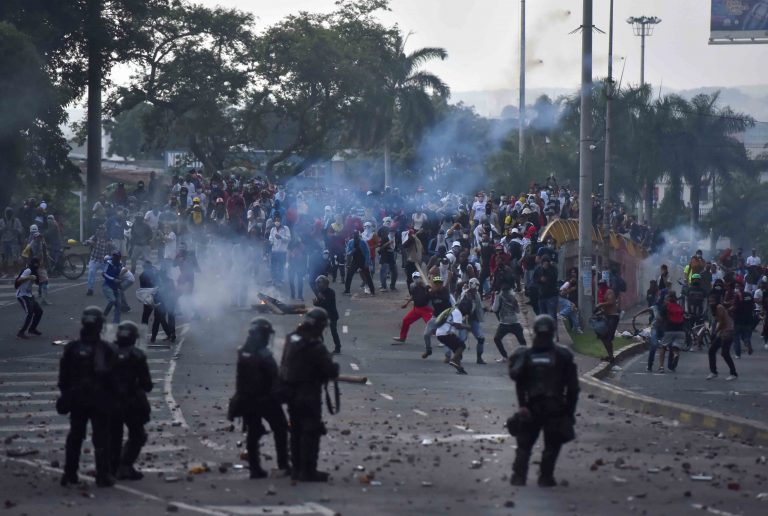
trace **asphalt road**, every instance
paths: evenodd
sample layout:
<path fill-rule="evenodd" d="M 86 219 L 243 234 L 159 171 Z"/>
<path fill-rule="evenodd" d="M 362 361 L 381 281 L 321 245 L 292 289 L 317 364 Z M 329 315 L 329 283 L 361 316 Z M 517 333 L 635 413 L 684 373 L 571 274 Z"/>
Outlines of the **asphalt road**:
<path fill-rule="evenodd" d="M 675 372 L 658 373 L 658 354 L 655 358 L 653 374 L 646 372 L 647 353 L 634 357 L 624 365 L 623 371 L 615 375 L 607 381 L 641 394 L 662 399 L 686 404 L 765 423 L 768 422 L 768 378 L 765 373 L 768 368 L 768 352 L 763 347 L 762 338 L 757 331 L 752 338 L 754 355 L 749 355 L 743 350 L 741 359 L 733 359 L 738 373 L 738 380 L 728 382 L 724 379 L 729 375 L 728 368 L 721 356 L 717 355 L 717 368 L 719 376 L 711 380 L 706 380 L 709 371 L 707 350 L 682 353 L 678 367 Z"/>
<path fill-rule="evenodd" d="M 514 391 L 503 364 L 492 363 L 498 354 L 493 345 L 487 346 L 486 365 L 474 365 L 474 340 L 466 356 L 467 377 L 456 375 L 437 352 L 429 360 L 421 360 L 423 323 L 416 323 L 406 345 L 392 346 L 401 315 L 401 293 L 384 293 L 372 298 L 339 296 L 343 354 L 337 357 L 344 373 L 368 376 L 368 385 L 343 385 L 341 414 L 326 417 L 329 434 L 322 440 L 321 467 L 333 473 L 330 485 L 294 485 L 286 478 L 249 481 L 241 456 L 243 435 L 225 420 L 226 403 L 233 390 L 235 349 L 243 340 L 252 311 L 229 308 L 202 285 L 203 298 L 216 305 L 201 311 L 201 320 L 180 319 L 179 341 L 173 348 L 148 351 L 156 387 L 151 397 L 154 410 L 149 441 L 138 466 L 148 474 L 143 481 L 118 484 L 118 489 L 97 489 L 90 484 L 66 489 L 57 485 L 68 421 L 54 411 L 57 358 L 61 350 L 49 342 L 76 334 L 80 309 L 95 301 L 103 305 L 102 297 L 85 298 L 83 285 L 56 291 L 40 327 L 46 338 L 20 342 L 13 337 L 22 314 L 18 306 L 0 307 L 0 448 L 0 501 L 6 504 L 5 514 L 161 514 L 167 511 L 203 514 L 413 515 L 436 514 L 701 514 L 765 514 L 768 483 L 767 450 L 679 428 L 669 421 L 632 414 L 583 396 L 579 406 L 577 440 L 565 447 L 555 475 L 564 484 L 548 491 L 535 486 L 536 463 L 532 465 L 528 488 L 512 488 L 508 483 L 515 442 L 504 433 L 503 422 L 515 409 Z M 268 316 L 277 327 L 276 352 L 279 356 L 279 338 L 296 326 L 298 316 Z M 271 435 L 262 439 L 265 468 L 275 467 Z M 90 444 L 86 442 L 83 471 L 90 469 Z M 691 474 L 711 475 L 707 480 L 692 480 Z M 207 472 L 190 474 L 200 464 Z M 487 335 L 494 329 L 490 321 L 485 324 Z"/>

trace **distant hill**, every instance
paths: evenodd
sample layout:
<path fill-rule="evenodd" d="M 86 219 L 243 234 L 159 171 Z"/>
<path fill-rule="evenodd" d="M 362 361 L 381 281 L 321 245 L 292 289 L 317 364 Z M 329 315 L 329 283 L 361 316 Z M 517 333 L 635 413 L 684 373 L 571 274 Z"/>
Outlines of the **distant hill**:
<path fill-rule="evenodd" d="M 678 90 L 662 88 L 661 94 L 677 93 L 686 98 L 690 98 L 700 93 L 709 93 L 720 90 L 722 104 L 728 105 L 736 111 L 749 114 L 759 121 L 768 123 L 768 85 L 756 85 L 727 88 L 723 87 L 702 87 L 694 89 Z M 519 94 L 517 89 L 501 89 L 499 90 L 460 91 L 452 91 L 451 100 L 455 103 L 462 102 L 467 105 L 474 106 L 477 113 L 483 116 L 495 118 L 500 116 L 505 107 L 510 106 L 517 107 Z M 541 94 L 546 94 L 553 99 L 563 95 L 577 95 L 577 89 L 553 88 L 531 88 L 526 91 L 526 104 L 532 104 Z"/>

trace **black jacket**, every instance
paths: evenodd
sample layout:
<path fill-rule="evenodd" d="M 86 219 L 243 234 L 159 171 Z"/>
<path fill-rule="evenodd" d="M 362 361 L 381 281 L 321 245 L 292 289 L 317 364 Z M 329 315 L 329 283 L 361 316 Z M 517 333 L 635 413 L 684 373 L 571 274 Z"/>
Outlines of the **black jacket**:
<path fill-rule="evenodd" d="M 98 338 L 97 340 L 75 340 L 68 343 L 65 347 L 60 360 L 58 386 L 62 394 L 72 407 L 89 407 L 109 413 L 113 408 L 115 397 L 115 385 L 111 376 L 111 368 L 114 362 L 114 349 L 106 342 Z"/>
<path fill-rule="evenodd" d="M 511 379 L 515 382 L 519 407 L 527 407 L 535 416 L 574 416 L 580 390 L 577 369 L 573 355 L 567 348 L 557 345 L 550 341 L 545 345 L 535 345 L 531 348 L 523 347 L 519 348 L 510 359 L 509 372 Z"/>
<path fill-rule="evenodd" d="M 322 308 L 327 312 L 330 321 L 338 321 L 339 317 L 336 301 L 335 290 L 328 288 L 318 292 L 317 297 L 313 302 L 314 306 Z"/>
<path fill-rule="evenodd" d="M 286 338 L 280 369 L 280 379 L 289 403 L 305 403 L 320 407 L 322 400 L 322 386 L 330 380 L 337 378 L 339 373 L 339 366 L 332 361 L 331 355 L 324 345 L 322 337 L 305 337 L 298 333 L 291 333 Z"/>
<path fill-rule="evenodd" d="M 113 344 L 113 364 L 111 370 L 111 375 L 120 407 L 127 412 L 140 416 L 144 423 L 149 422 L 150 408 L 146 394 L 152 390 L 153 385 L 146 357 L 143 351 L 133 346 L 120 347 Z"/>
<path fill-rule="evenodd" d="M 250 339 L 238 349 L 236 380 L 236 394 L 243 414 L 257 413 L 264 404 L 276 399 L 276 390 L 278 378 L 278 366 L 272 354 L 265 344 Z"/>

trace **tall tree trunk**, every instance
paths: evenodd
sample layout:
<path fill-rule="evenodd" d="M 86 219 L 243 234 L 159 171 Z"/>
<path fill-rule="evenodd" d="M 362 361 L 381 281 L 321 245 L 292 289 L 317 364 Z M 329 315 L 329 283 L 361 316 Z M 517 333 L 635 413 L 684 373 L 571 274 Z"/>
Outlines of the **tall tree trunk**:
<path fill-rule="evenodd" d="M 654 187 L 653 183 L 646 179 L 644 187 L 644 198 L 645 205 L 644 216 L 644 220 L 639 221 L 648 225 L 652 225 L 653 207 L 653 191 Z"/>
<path fill-rule="evenodd" d="M 20 172 L 19 169 L 23 160 L 23 153 L 24 143 L 18 135 L 12 135 L 0 138 L 0 184 L 2 184 L 2 188 L 0 188 L 0 210 L 4 210 L 6 207 L 11 205 L 11 201 L 17 185 Z"/>
<path fill-rule="evenodd" d="M 698 228 L 699 224 L 699 216 L 700 194 L 700 190 L 701 186 L 699 181 L 694 181 L 690 186 L 690 194 L 691 216 L 690 218 L 692 231 Z"/>
<path fill-rule="evenodd" d="M 87 117 L 87 195 L 89 206 L 93 206 L 97 199 L 101 190 L 102 122 L 102 110 L 101 91 L 103 70 L 101 40 L 99 36 L 101 20 L 102 0 L 88 0 L 88 74 L 87 78 L 88 86 Z"/>
<path fill-rule="evenodd" d="M 385 137 L 384 142 L 384 187 L 392 187 L 391 164 L 390 134 L 389 136 L 389 132 Z"/>

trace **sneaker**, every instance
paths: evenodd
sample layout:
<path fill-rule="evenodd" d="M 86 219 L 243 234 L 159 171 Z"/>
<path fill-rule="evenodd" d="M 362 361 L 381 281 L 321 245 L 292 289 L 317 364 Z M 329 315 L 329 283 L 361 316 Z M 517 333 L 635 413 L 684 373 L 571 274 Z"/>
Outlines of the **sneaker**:
<path fill-rule="evenodd" d="M 706 380 L 709 380 L 717 378 L 718 374 L 716 373 L 710 373 L 706 378 Z"/>
<path fill-rule="evenodd" d="M 26 334 L 22 332 L 18 332 L 16 336 L 19 340 L 20 339 L 28 340 L 30 338 Z"/>
<path fill-rule="evenodd" d="M 36 329 L 31 329 L 27 331 L 29 334 L 37 336 L 41 336 L 42 334 L 41 332 Z"/>
<path fill-rule="evenodd" d="M 657 369 L 657 373 L 661 373 L 661 374 L 665 373 L 665 370 L 663 366 L 661 366 Z"/>
<path fill-rule="evenodd" d="M 728 376 L 727 376 L 725 380 L 728 381 L 733 381 L 737 379 L 738 377 L 738 375 L 734 375 L 732 374 Z"/>
<path fill-rule="evenodd" d="M 341 355 L 341 349 L 340 347 L 336 347 L 335 349 L 334 347 L 333 354 L 339 355 L 340 353 Z"/>
<path fill-rule="evenodd" d="M 510 484 L 513 486 L 525 486 L 526 484 L 526 480 L 524 477 L 514 474 L 513 474 L 510 480 Z"/>
<path fill-rule="evenodd" d="M 747 349 L 748 353 L 748 355 L 752 355 L 753 353 L 753 349 L 750 345 Z"/>
<path fill-rule="evenodd" d="M 617 372 L 622 371 L 622 369 L 621 367 L 617 365 L 613 365 L 611 368 L 612 373 L 613 372 Z"/>
<path fill-rule="evenodd" d="M 392 292 L 398 292 L 398 289 L 396 287 L 392 286 L 388 289 Z"/>
<path fill-rule="evenodd" d="M 735 355 L 734 358 L 737 359 L 741 359 L 741 355 Z"/>
<path fill-rule="evenodd" d="M 646 372 L 651 373 L 652 373 L 652 367 L 648 366 L 647 368 L 646 366 Z"/>
<path fill-rule="evenodd" d="M 397 337 L 393 337 L 392 340 L 396 343 L 403 343 L 407 340 Z"/>
<path fill-rule="evenodd" d="M 508 362 L 508 357 L 500 357 L 496 359 L 495 362 L 498 363 Z"/>
<path fill-rule="evenodd" d="M 764 344 L 764 350 L 768 351 L 768 344 Z"/>
<path fill-rule="evenodd" d="M 541 487 L 554 487 L 558 486 L 556 481 L 553 477 L 539 477 L 538 482 L 538 486 Z"/>
<path fill-rule="evenodd" d="M 484 365 L 487 363 L 480 357 L 478 357 L 476 363 L 480 365 Z"/>
<path fill-rule="evenodd" d="M 370 295 L 371 293 L 370 289 L 367 287 L 364 288 L 364 293 Z"/>
<path fill-rule="evenodd" d="M 429 349 L 425 351 L 421 356 L 422 359 L 425 359 L 432 355 L 432 351 L 433 350 Z"/>
<path fill-rule="evenodd" d="M 383 286 L 381 287 L 380 287 L 379 291 L 382 292 L 386 292 L 389 290 L 385 287 Z"/>
<path fill-rule="evenodd" d="M 347 296 L 351 296 L 351 292 L 347 291 L 345 291 L 344 290 L 343 295 Z"/>

